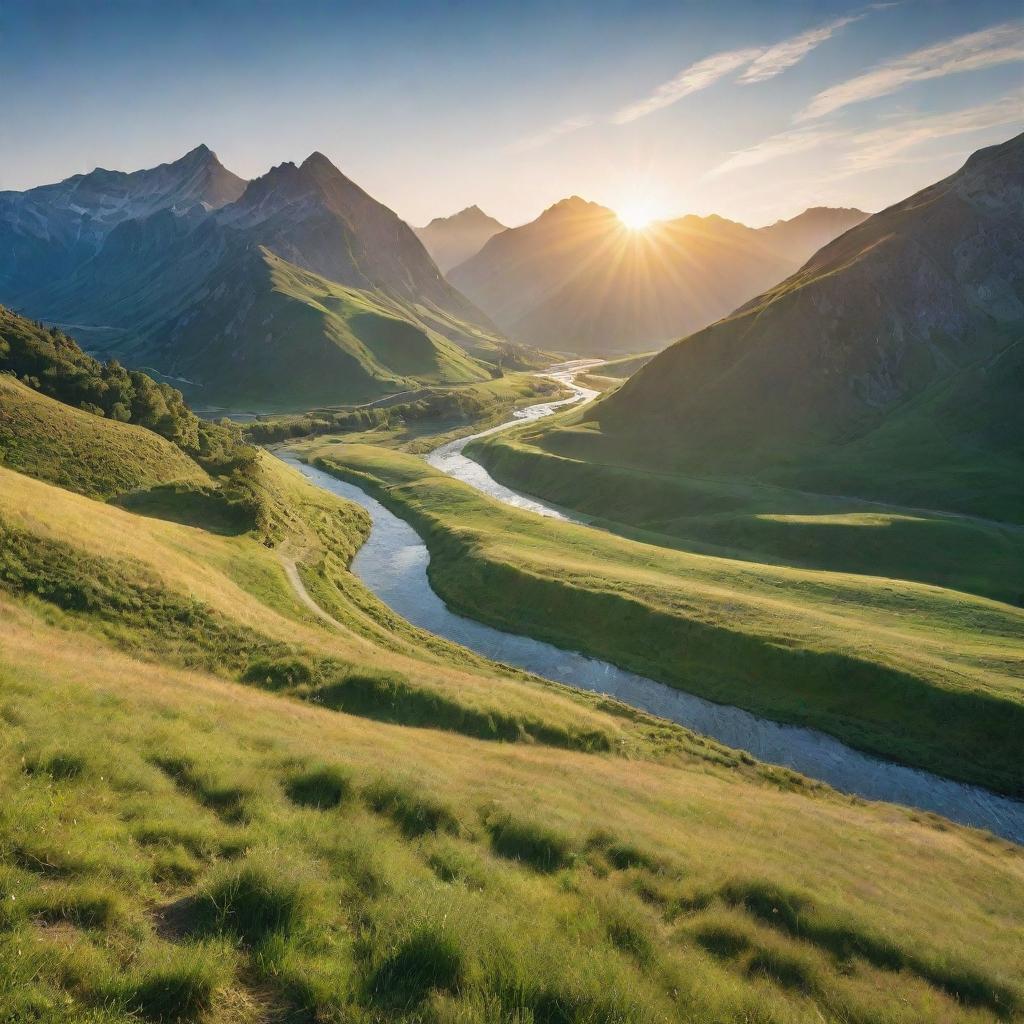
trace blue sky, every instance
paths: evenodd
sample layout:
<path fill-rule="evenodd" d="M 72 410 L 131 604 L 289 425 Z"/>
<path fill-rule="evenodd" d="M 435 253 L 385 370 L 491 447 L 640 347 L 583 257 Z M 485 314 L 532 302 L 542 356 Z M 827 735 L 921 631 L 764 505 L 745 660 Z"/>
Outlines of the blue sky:
<path fill-rule="evenodd" d="M 1019 0 L 903 0 L 899 3 L 745 2 L 436 3 L 196 2 L 0 0 L 0 128 L 4 142 L 0 188 L 24 188 L 102 166 L 129 170 L 171 160 L 203 141 L 245 178 L 319 149 L 361 185 L 415 225 L 475 202 L 507 223 L 520 223 L 569 193 L 658 216 L 715 212 L 758 225 L 818 204 L 879 208 L 954 170 L 971 151 L 1024 130 L 1024 14 Z"/>

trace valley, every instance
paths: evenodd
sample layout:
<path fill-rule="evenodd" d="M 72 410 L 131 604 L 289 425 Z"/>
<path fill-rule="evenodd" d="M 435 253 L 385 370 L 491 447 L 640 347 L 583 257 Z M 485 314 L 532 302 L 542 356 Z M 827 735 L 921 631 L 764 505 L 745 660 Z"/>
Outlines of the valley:
<path fill-rule="evenodd" d="M 466 552 L 453 553 L 438 545 L 436 533 L 464 527 L 465 517 L 440 517 L 441 528 L 427 533 L 440 566 L 430 567 L 431 555 L 416 533 L 369 493 L 419 525 L 432 522 L 431 505 L 404 503 L 389 477 L 360 457 L 361 452 L 329 444 L 299 450 L 312 462 L 351 482 L 347 485 L 319 470 L 294 463 L 316 485 L 364 505 L 372 516 L 371 534 L 353 562 L 353 571 L 384 601 L 411 622 L 497 660 L 510 663 L 549 678 L 611 695 L 626 703 L 680 723 L 769 762 L 783 765 L 869 799 L 890 800 L 937 812 L 964 823 L 981 825 L 1018 841 L 1024 840 L 1024 802 L 1000 799 L 976 787 L 954 785 L 940 778 L 865 757 L 819 733 L 797 728 L 782 728 L 732 707 L 701 700 L 611 665 L 556 646 L 510 635 L 470 620 L 480 619 L 518 631 L 522 620 L 500 609 L 505 600 L 498 588 L 488 597 L 478 590 L 452 589 L 452 572 L 444 568 L 448 557 L 460 558 L 460 575 L 466 575 Z M 506 505 L 551 518 L 572 521 L 573 517 L 508 490 L 490 479 L 479 465 L 458 454 L 471 437 L 436 448 L 426 462 Z M 557 640 L 593 648 L 593 640 L 580 630 L 558 633 Z M 536 419 L 554 413 L 560 402 L 536 406 L 522 418 Z M 433 581 L 441 588 L 441 595 L 471 619 L 451 613 L 430 589 Z M 522 565 L 525 551 L 515 548 L 506 558 L 513 564 Z M 580 387 L 569 403 L 592 398 L 594 394 Z M 568 384 L 586 366 L 561 372 Z M 484 436 L 515 426 L 519 419 L 485 432 Z M 293 458 L 287 450 L 281 456 L 290 463 Z M 569 548 L 573 542 L 565 536 L 563 546 Z M 536 632 L 536 621 L 525 628 Z M 570 614 L 568 622 L 584 618 Z"/>
<path fill-rule="evenodd" d="M 51 1 L 5 8 L 0 36 L 8 142 L 0 169 L 0 1024 L 1024 1024 L 1024 138 L 1021 127 L 1024 26 L 1016 4 L 670 3 L 524 5 L 293 3 L 104 4 Z"/>

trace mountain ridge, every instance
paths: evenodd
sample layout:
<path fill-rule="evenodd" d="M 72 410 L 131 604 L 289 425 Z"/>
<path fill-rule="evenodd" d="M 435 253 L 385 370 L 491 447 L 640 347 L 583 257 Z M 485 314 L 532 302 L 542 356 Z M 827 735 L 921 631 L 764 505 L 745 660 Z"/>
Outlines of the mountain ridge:
<path fill-rule="evenodd" d="M 486 214 L 475 204 L 447 217 L 435 217 L 426 226 L 413 229 L 444 274 L 479 251 L 491 237 L 507 229 L 505 225 Z"/>
<path fill-rule="evenodd" d="M 604 446 L 619 446 L 631 463 L 760 473 L 780 482 L 920 504 L 951 501 L 961 511 L 1020 521 L 1024 515 L 1018 475 L 1024 468 L 1016 443 L 1022 428 L 1020 393 L 1024 372 L 1024 134 L 974 154 L 957 172 L 864 221 L 823 247 L 798 272 L 721 321 L 669 347 L 587 415 L 600 429 Z M 660 437 L 657 456 L 642 454 L 641 434 Z"/>
<path fill-rule="evenodd" d="M 602 355 L 651 349 L 714 321 L 797 269 L 811 253 L 805 240 L 802 246 L 719 216 L 689 215 L 652 224 L 642 232 L 628 229 L 611 209 L 574 195 L 552 204 L 530 223 L 494 235 L 476 255 L 449 271 L 448 278 L 512 337 L 538 346 Z"/>
<path fill-rule="evenodd" d="M 428 382 L 485 380 L 499 362 L 516 363 L 524 354 L 506 342 L 488 319 L 446 281 L 411 228 L 342 173 L 321 153 L 313 152 L 299 165 L 286 161 L 246 184 L 231 202 L 218 203 L 222 195 L 208 195 L 206 204 L 174 202 L 220 164 L 207 147 L 198 147 L 183 158 L 132 180 L 163 181 L 177 173 L 177 187 L 158 190 L 139 216 L 118 216 L 94 246 L 70 254 L 63 272 L 30 291 L 0 290 L 0 295 L 42 320 L 72 324 L 93 350 L 136 364 L 144 364 L 176 378 L 188 367 L 183 386 L 203 387 L 203 402 L 217 403 L 216 391 L 279 407 L 282 394 L 293 409 L 303 401 L 295 383 L 300 377 L 312 384 L 317 404 L 377 397 L 390 381 L 399 391 L 417 382 L 400 368 L 410 361 L 400 348 L 387 347 L 391 367 L 366 352 L 365 342 L 335 321 L 331 309 L 313 315 L 318 300 L 300 288 L 276 289 L 261 252 L 270 252 L 286 266 L 290 280 L 308 283 L 314 295 L 333 294 L 333 287 L 361 292 L 370 308 L 406 324 L 402 338 L 424 357 Z M 256 306 L 299 332 L 290 339 L 296 350 L 315 360 L 310 374 L 297 358 L 280 358 L 280 339 L 269 324 L 256 325 L 249 315 Z M 276 375 L 252 369 L 261 353 L 276 369 Z M 228 351 L 239 361 L 236 381 L 223 360 Z M 237 387 L 241 379 L 262 381 L 258 391 Z M 220 300 L 230 292 L 239 303 L 231 310 Z M 371 328 L 373 316 L 358 322 Z M 198 324 L 209 333 L 200 338 Z"/>

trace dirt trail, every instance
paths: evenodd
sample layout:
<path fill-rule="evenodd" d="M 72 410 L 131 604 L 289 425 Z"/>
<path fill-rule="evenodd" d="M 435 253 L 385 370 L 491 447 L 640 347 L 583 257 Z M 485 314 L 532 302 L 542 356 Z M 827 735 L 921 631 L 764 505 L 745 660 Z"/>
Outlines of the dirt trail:
<path fill-rule="evenodd" d="M 318 604 L 309 593 L 302 580 L 295 560 L 287 555 L 282 554 L 280 558 L 287 577 L 297 596 L 303 604 L 319 618 L 339 630 L 344 631 L 344 627 Z"/>

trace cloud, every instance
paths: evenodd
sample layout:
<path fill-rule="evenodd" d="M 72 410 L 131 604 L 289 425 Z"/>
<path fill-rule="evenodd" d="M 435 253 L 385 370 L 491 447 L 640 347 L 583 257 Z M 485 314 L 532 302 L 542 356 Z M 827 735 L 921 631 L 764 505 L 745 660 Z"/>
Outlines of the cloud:
<path fill-rule="evenodd" d="M 677 102 L 684 97 L 708 87 L 726 75 L 748 64 L 761 54 L 761 50 L 748 48 L 717 53 L 701 60 L 680 71 L 675 77 L 659 86 L 648 97 L 622 108 L 610 118 L 614 124 L 623 124 L 631 122 Z"/>
<path fill-rule="evenodd" d="M 911 83 L 1018 61 L 1024 60 L 1024 22 L 1008 22 L 952 39 L 940 44 L 918 50 L 897 59 L 878 66 L 856 77 L 825 90 L 814 97 L 809 105 L 795 117 L 797 122 L 819 118 L 850 105 L 890 94 Z"/>
<path fill-rule="evenodd" d="M 1024 86 L 992 101 L 957 111 L 895 119 L 879 128 L 858 132 L 845 131 L 831 125 L 797 127 L 770 137 L 754 145 L 735 152 L 705 175 L 708 179 L 811 150 L 830 143 L 842 143 L 843 154 L 838 168 L 830 172 L 831 178 L 867 172 L 904 161 L 907 151 L 936 140 L 1002 126 L 1019 125 L 1024 121 Z"/>
<path fill-rule="evenodd" d="M 814 149 L 825 143 L 844 137 L 845 133 L 833 128 L 804 128 L 790 130 L 770 137 L 748 148 L 734 152 L 723 162 L 704 175 L 705 178 L 714 178 L 733 171 L 765 163 L 798 153 Z"/>
<path fill-rule="evenodd" d="M 809 53 L 844 27 L 865 17 L 866 12 L 845 16 L 780 42 L 768 48 L 746 48 L 716 53 L 681 70 L 675 77 L 657 87 L 650 95 L 617 111 L 611 118 L 613 123 L 622 124 L 631 122 L 672 104 L 691 94 L 709 87 L 725 76 L 745 67 L 745 71 L 738 81 L 744 84 L 755 84 L 771 79 L 798 63 Z M 892 4 L 873 4 L 868 10 L 879 9 Z"/>
<path fill-rule="evenodd" d="M 516 153 L 531 151 L 546 145 L 556 139 L 595 124 L 592 118 L 581 116 L 567 118 L 548 127 L 537 133 L 514 142 L 508 147 L 508 151 Z"/>
<path fill-rule="evenodd" d="M 783 41 L 767 49 L 754 60 L 739 79 L 741 84 L 754 84 L 773 78 L 798 63 L 811 51 L 829 39 L 839 30 L 862 19 L 865 13 L 838 18 L 831 22 Z"/>
<path fill-rule="evenodd" d="M 1004 126 L 1020 126 L 1024 120 L 1024 86 L 993 101 L 957 111 L 904 119 L 877 129 L 855 135 L 845 161 L 847 173 L 859 173 L 874 170 L 900 162 L 906 151 L 936 140 Z"/>

